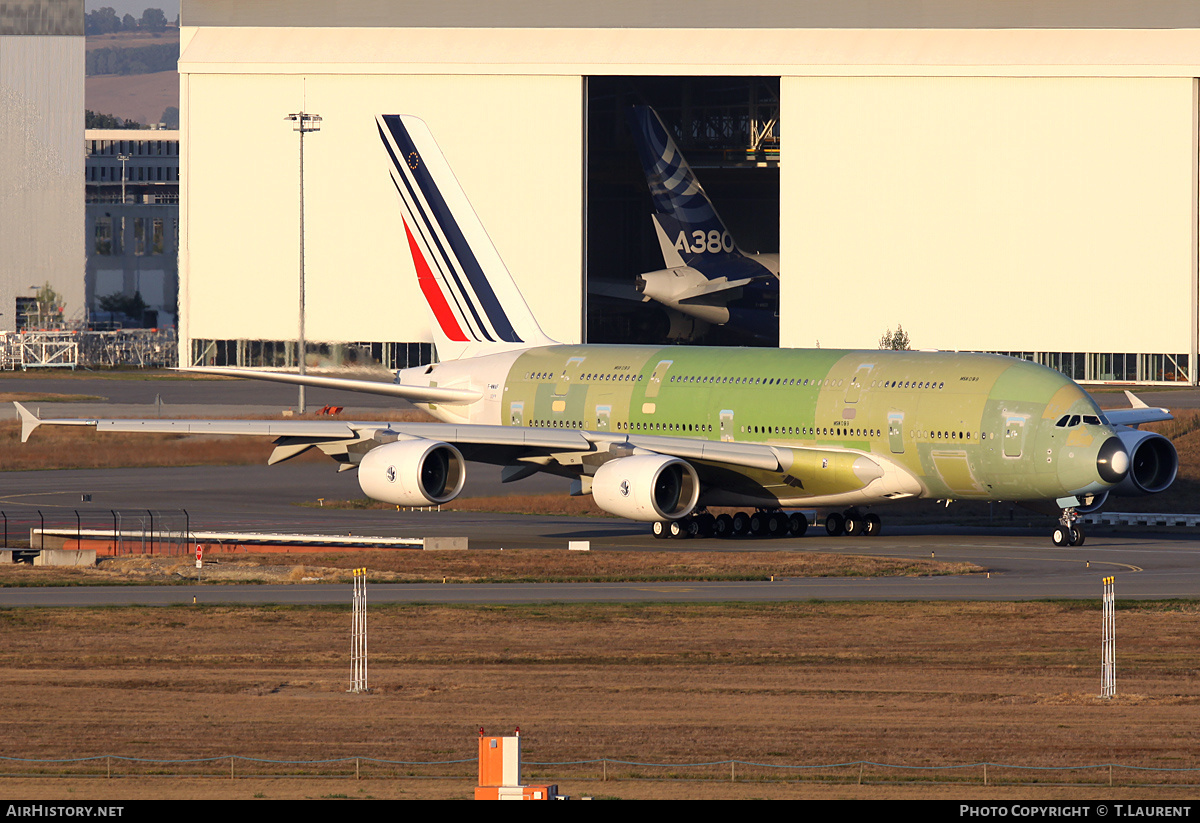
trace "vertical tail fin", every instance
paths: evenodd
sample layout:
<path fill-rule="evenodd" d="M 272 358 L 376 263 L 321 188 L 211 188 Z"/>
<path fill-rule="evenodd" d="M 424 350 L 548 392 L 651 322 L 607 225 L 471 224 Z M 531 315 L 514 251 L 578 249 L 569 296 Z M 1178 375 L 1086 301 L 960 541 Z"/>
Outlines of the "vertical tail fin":
<path fill-rule="evenodd" d="M 553 343 L 541 329 L 504 264 L 424 121 L 408 115 L 381 115 L 377 117 L 378 130 L 389 158 L 391 178 L 399 195 L 407 241 L 421 288 L 432 315 L 432 328 L 439 357 L 449 359 Z"/>
<path fill-rule="evenodd" d="M 634 106 L 629 113 L 630 126 L 657 214 L 655 220 L 662 240 L 664 234 L 687 266 L 694 266 L 716 256 L 740 255 L 733 239 L 712 203 L 657 113 L 648 106 Z"/>

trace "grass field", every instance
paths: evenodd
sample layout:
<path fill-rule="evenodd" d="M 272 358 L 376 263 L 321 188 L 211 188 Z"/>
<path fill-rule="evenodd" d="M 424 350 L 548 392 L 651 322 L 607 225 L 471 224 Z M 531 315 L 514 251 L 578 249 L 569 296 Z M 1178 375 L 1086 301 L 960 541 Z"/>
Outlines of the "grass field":
<path fill-rule="evenodd" d="M 116 762 L 119 779 L 101 780 L 109 764 L 39 766 L 7 762 L 0 788 L 8 797 L 66 798 L 109 797 L 470 797 L 478 728 L 499 734 L 521 726 L 528 780 L 557 782 L 565 793 L 618 797 L 855 797 L 1190 798 L 1200 789 L 1200 780 L 1199 767 L 1200 605 L 1173 603 L 1124 604 L 1118 612 L 1118 698 L 1098 700 L 1100 616 L 1097 603 L 821 603 L 648 605 L 556 605 L 493 607 L 382 606 L 369 609 L 371 695 L 348 695 L 349 608 L 209 607 L 8 610 L 1 612 L 0 687 L 6 697 L 6 724 L 0 724 L 0 753 L 28 759 L 106 755 L 159 759 L 242 757 L 286 761 L 376 757 L 404 765 L 362 764 L 364 781 L 345 779 L 355 765 L 236 763 L 232 781 L 229 760 L 173 766 Z M 607 783 L 598 758 L 664 766 L 607 764 Z M 93 777 L 19 777 L 91 771 Z M 986 786 L 982 767 L 948 768 L 990 762 Z"/>
<path fill-rule="evenodd" d="M 788 577 L 884 577 L 982 573 L 977 565 L 920 559 L 898 559 L 828 554 L 769 551 L 726 553 L 699 551 L 578 552 L 514 549 L 484 552 L 440 552 L 365 550 L 341 554 L 211 555 L 201 575 L 205 583 L 350 583 L 354 569 L 368 568 L 370 582 L 393 583 L 444 582 L 457 583 L 682 581 L 765 580 Z M 193 559 L 189 556 L 157 557 L 139 555 L 101 559 L 96 568 L 37 567 L 21 564 L 0 564 L 0 586 L 167 584 L 189 585 L 198 579 Z"/>

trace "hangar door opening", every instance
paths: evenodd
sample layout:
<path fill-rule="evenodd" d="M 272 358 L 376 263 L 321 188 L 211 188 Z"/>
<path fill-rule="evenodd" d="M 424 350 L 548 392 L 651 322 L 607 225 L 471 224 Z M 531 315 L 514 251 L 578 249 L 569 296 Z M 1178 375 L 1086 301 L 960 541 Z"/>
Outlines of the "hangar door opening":
<path fill-rule="evenodd" d="M 779 77 L 589 77 L 586 84 L 586 270 L 585 341 L 595 343 L 689 344 L 778 346 L 780 138 Z"/>

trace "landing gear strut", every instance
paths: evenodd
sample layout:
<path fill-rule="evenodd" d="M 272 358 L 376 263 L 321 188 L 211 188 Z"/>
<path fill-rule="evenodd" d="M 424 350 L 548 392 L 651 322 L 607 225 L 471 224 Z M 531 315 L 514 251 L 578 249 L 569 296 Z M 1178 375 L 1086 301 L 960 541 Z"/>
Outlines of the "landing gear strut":
<path fill-rule="evenodd" d="M 1074 507 L 1063 508 L 1059 521 L 1059 525 L 1054 530 L 1052 534 L 1053 543 L 1057 546 L 1070 546 L 1074 547 L 1083 546 L 1085 539 L 1085 533 L 1082 525 L 1078 520 L 1079 516 Z"/>

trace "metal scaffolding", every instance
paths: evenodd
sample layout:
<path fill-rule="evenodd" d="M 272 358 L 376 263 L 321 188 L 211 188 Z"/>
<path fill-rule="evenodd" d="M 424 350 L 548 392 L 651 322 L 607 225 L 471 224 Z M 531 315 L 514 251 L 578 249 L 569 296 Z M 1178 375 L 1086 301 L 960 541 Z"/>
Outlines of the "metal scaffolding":
<path fill-rule="evenodd" d="M 177 340 L 175 330 L 137 329 L 124 329 L 111 331 L 80 331 L 46 330 L 0 333 L 0 369 L 61 368 L 127 366 L 150 367 L 175 367 L 178 363 Z"/>

